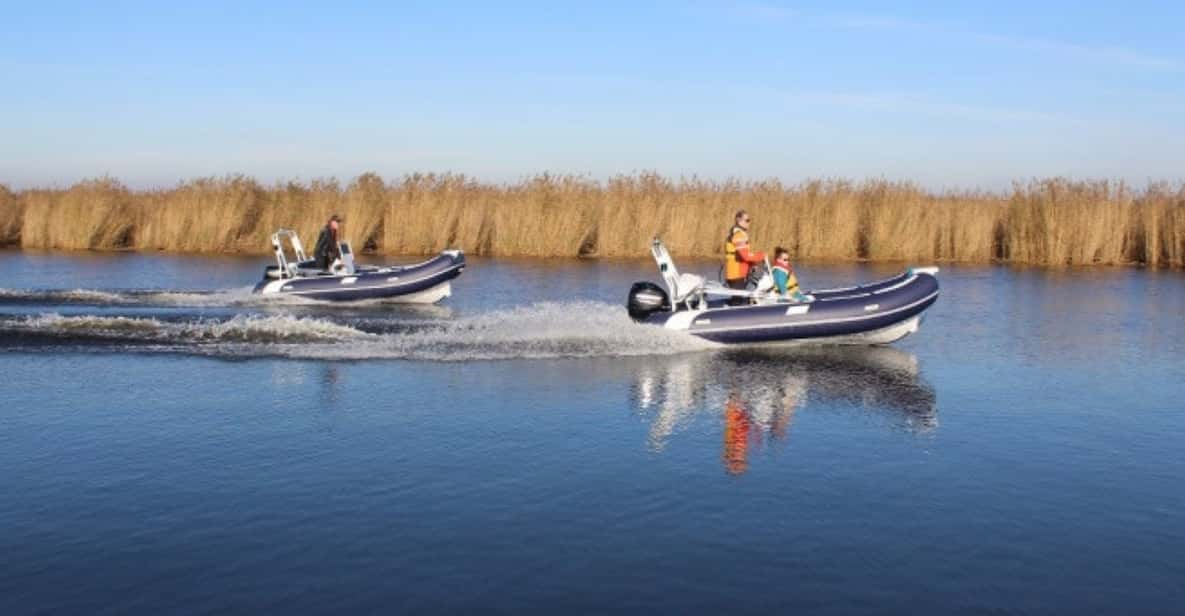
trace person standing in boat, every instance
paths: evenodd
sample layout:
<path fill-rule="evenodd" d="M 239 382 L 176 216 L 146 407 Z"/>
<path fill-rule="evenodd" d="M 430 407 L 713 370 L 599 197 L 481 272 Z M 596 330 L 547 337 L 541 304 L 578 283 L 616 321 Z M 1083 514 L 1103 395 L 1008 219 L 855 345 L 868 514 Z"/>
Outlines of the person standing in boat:
<path fill-rule="evenodd" d="M 329 271 L 332 263 L 340 257 L 339 236 L 339 225 L 341 218 L 335 213 L 329 219 L 327 223 L 320 233 L 314 248 L 314 257 L 317 267 L 324 271 Z"/>
<path fill-rule="evenodd" d="M 737 212 L 734 219 L 734 224 L 729 231 L 725 243 L 725 283 L 730 289 L 745 290 L 747 286 L 747 279 L 751 265 L 763 262 L 765 258 L 764 253 L 751 251 L 748 233 L 751 222 L 751 218 L 747 211 L 742 209 Z M 749 302 L 743 297 L 732 297 L 728 300 L 730 305 L 743 305 Z"/>

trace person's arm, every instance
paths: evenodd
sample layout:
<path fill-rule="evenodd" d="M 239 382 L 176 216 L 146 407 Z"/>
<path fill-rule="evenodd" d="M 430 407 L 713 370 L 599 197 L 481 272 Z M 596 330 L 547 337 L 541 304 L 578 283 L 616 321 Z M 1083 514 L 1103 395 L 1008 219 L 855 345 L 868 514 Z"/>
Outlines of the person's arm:
<path fill-rule="evenodd" d="M 742 234 L 738 231 L 739 239 L 734 238 L 734 244 L 739 258 L 743 261 L 752 264 L 760 263 L 764 261 L 765 257 L 764 253 L 751 251 L 748 243 L 747 234 Z"/>
<path fill-rule="evenodd" d="M 741 259 L 749 263 L 753 264 L 762 263 L 765 259 L 765 255 L 761 252 L 751 252 L 747 244 L 746 245 L 738 247 L 737 252 Z"/>

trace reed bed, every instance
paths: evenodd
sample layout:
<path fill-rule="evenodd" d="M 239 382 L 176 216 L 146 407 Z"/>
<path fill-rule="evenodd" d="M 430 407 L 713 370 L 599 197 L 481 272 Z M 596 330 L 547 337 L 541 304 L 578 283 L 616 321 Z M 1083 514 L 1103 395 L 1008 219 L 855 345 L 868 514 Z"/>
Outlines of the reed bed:
<path fill-rule="evenodd" d="M 602 182 L 578 176 L 543 174 L 508 184 L 485 183 L 457 174 L 412 174 L 390 181 L 368 172 L 343 185 L 334 179 L 264 185 L 244 175 L 195 179 L 166 189 L 131 190 L 113 178 L 87 180 L 65 189 L 11 190 L 0 184 L 0 244 L 17 244 L 27 248 L 259 253 L 268 250 L 267 236 L 279 226 L 296 230 L 308 245 L 331 212 L 345 216 L 344 235 L 361 251 L 388 254 L 429 254 L 450 247 L 480 255 L 554 257 L 636 257 L 648 254 L 649 240 L 658 234 L 678 256 L 718 257 L 734 212 L 744 207 L 754 216 L 753 240 L 759 249 L 785 246 L 797 260 L 842 260 L 987 263 L 992 262 L 1041 265 L 1138 265 L 1185 268 L 1185 185 L 1155 183 L 1137 190 L 1122 183 L 1047 179 L 1018 183 L 1006 192 L 960 191 L 936 193 L 907 182 L 818 179 L 788 186 L 778 181 L 707 180 L 695 177 L 674 179 L 651 173 L 618 176 Z"/>
<path fill-rule="evenodd" d="M 0 246 L 5 246 L 19 244 L 23 213 L 23 208 L 16 194 L 11 191 L 7 186 L 0 184 Z"/>

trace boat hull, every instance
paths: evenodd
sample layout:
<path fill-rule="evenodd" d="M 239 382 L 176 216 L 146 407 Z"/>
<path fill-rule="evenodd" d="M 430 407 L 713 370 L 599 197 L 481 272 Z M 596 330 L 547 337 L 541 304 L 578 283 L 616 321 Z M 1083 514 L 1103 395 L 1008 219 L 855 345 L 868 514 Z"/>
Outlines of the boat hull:
<path fill-rule="evenodd" d="M 459 251 L 446 251 L 427 261 L 409 266 L 361 269 L 353 274 L 344 274 L 305 276 L 261 281 L 254 289 L 255 293 L 266 295 L 287 295 L 322 301 L 347 301 L 380 300 L 408 303 L 435 303 L 451 295 L 450 281 L 461 274 L 465 266 L 465 256 Z"/>
<path fill-rule="evenodd" d="M 922 313 L 937 301 L 939 286 L 933 273 L 909 271 L 891 279 L 856 287 L 812 292 L 815 301 L 807 303 L 775 303 L 739 306 L 728 306 L 714 302 L 705 309 L 655 312 L 646 318 L 645 322 L 688 333 L 715 342 L 727 344 L 888 344 L 918 330 Z"/>

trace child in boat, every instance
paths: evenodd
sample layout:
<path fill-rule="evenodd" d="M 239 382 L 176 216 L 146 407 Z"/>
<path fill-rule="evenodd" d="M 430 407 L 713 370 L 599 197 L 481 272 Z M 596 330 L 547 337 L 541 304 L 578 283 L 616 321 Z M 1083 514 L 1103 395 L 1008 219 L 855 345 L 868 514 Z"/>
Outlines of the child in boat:
<path fill-rule="evenodd" d="M 807 300 L 801 292 L 794 270 L 789 261 L 789 252 L 780 246 L 775 249 L 775 260 L 772 266 L 772 272 L 776 290 L 781 300 L 788 300 L 798 302 Z"/>

